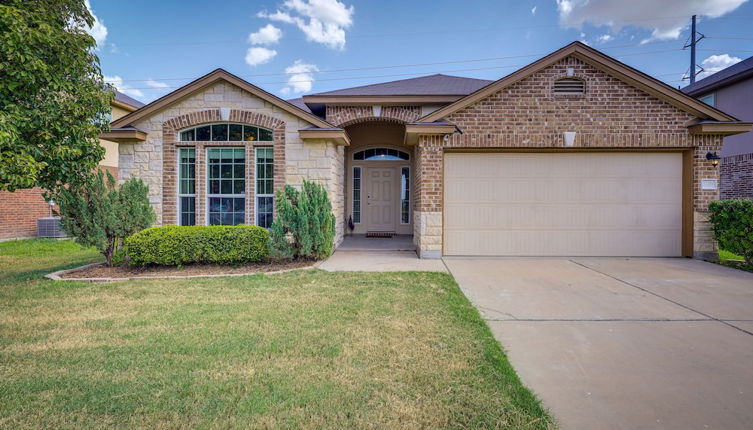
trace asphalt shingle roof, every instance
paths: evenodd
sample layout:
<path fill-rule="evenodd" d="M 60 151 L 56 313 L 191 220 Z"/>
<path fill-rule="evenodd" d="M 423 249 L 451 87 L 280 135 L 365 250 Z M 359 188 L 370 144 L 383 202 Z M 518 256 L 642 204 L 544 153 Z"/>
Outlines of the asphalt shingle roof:
<path fill-rule="evenodd" d="M 115 100 L 120 102 L 131 106 L 138 109 L 146 105 L 145 104 L 135 99 L 116 90 L 115 93 Z"/>
<path fill-rule="evenodd" d="M 369 96 L 428 95 L 467 95 L 495 81 L 437 74 L 427 76 L 393 81 L 349 88 L 313 94 L 310 96 Z"/>
<path fill-rule="evenodd" d="M 734 79 L 737 75 L 741 75 L 740 78 L 747 75 L 753 75 L 753 56 L 738 63 L 724 69 L 681 89 L 684 93 L 693 95 L 695 96 L 702 95 L 701 93 L 715 89 L 721 82 L 732 78 Z"/>

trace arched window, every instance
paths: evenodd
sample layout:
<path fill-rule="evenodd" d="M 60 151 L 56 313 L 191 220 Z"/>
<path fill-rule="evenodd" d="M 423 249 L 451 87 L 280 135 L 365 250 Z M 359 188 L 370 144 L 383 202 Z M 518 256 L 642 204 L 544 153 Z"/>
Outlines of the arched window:
<path fill-rule="evenodd" d="M 376 161 L 386 161 L 405 160 L 409 160 L 409 154 L 405 152 L 389 148 L 374 148 L 360 151 L 353 154 L 353 160 Z"/>
<path fill-rule="evenodd" d="M 254 141 L 271 142 L 274 140 L 272 130 L 254 126 L 239 124 L 223 123 L 199 126 L 181 131 L 180 134 L 180 141 L 184 142 L 203 141 L 227 141 L 231 142 Z"/>
<path fill-rule="evenodd" d="M 576 95 L 585 93 L 585 81 L 577 78 L 562 78 L 555 81 L 553 89 L 554 94 Z"/>

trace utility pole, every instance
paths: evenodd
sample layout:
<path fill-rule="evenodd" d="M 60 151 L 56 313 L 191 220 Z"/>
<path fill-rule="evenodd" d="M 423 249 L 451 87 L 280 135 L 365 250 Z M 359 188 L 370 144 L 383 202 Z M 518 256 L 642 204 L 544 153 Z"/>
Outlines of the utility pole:
<path fill-rule="evenodd" d="M 691 40 L 690 43 L 691 53 L 690 60 L 689 77 L 689 81 L 691 85 L 695 82 L 696 70 L 696 15 L 693 15 L 692 18 Z"/>

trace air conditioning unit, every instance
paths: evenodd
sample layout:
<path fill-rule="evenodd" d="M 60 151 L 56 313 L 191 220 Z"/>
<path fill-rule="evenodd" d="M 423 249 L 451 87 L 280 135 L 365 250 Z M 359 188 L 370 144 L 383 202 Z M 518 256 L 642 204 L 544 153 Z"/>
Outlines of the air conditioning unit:
<path fill-rule="evenodd" d="M 37 220 L 37 225 L 38 237 L 57 238 L 62 238 L 67 236 L 65 232 L 62 231 L 60 221 L 60 217 L 45 217 Z"/>

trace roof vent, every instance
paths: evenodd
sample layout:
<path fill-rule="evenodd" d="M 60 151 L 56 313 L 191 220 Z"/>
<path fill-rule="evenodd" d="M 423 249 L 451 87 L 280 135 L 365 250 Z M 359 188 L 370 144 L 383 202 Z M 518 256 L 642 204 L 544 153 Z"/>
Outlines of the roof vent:
<path fill-rule="evenodd" d="M 554 86 L 554 94 L 585 94 L 585 83 L 583 80 L 575 78 L 563 78 L 555 81 Z"/>

